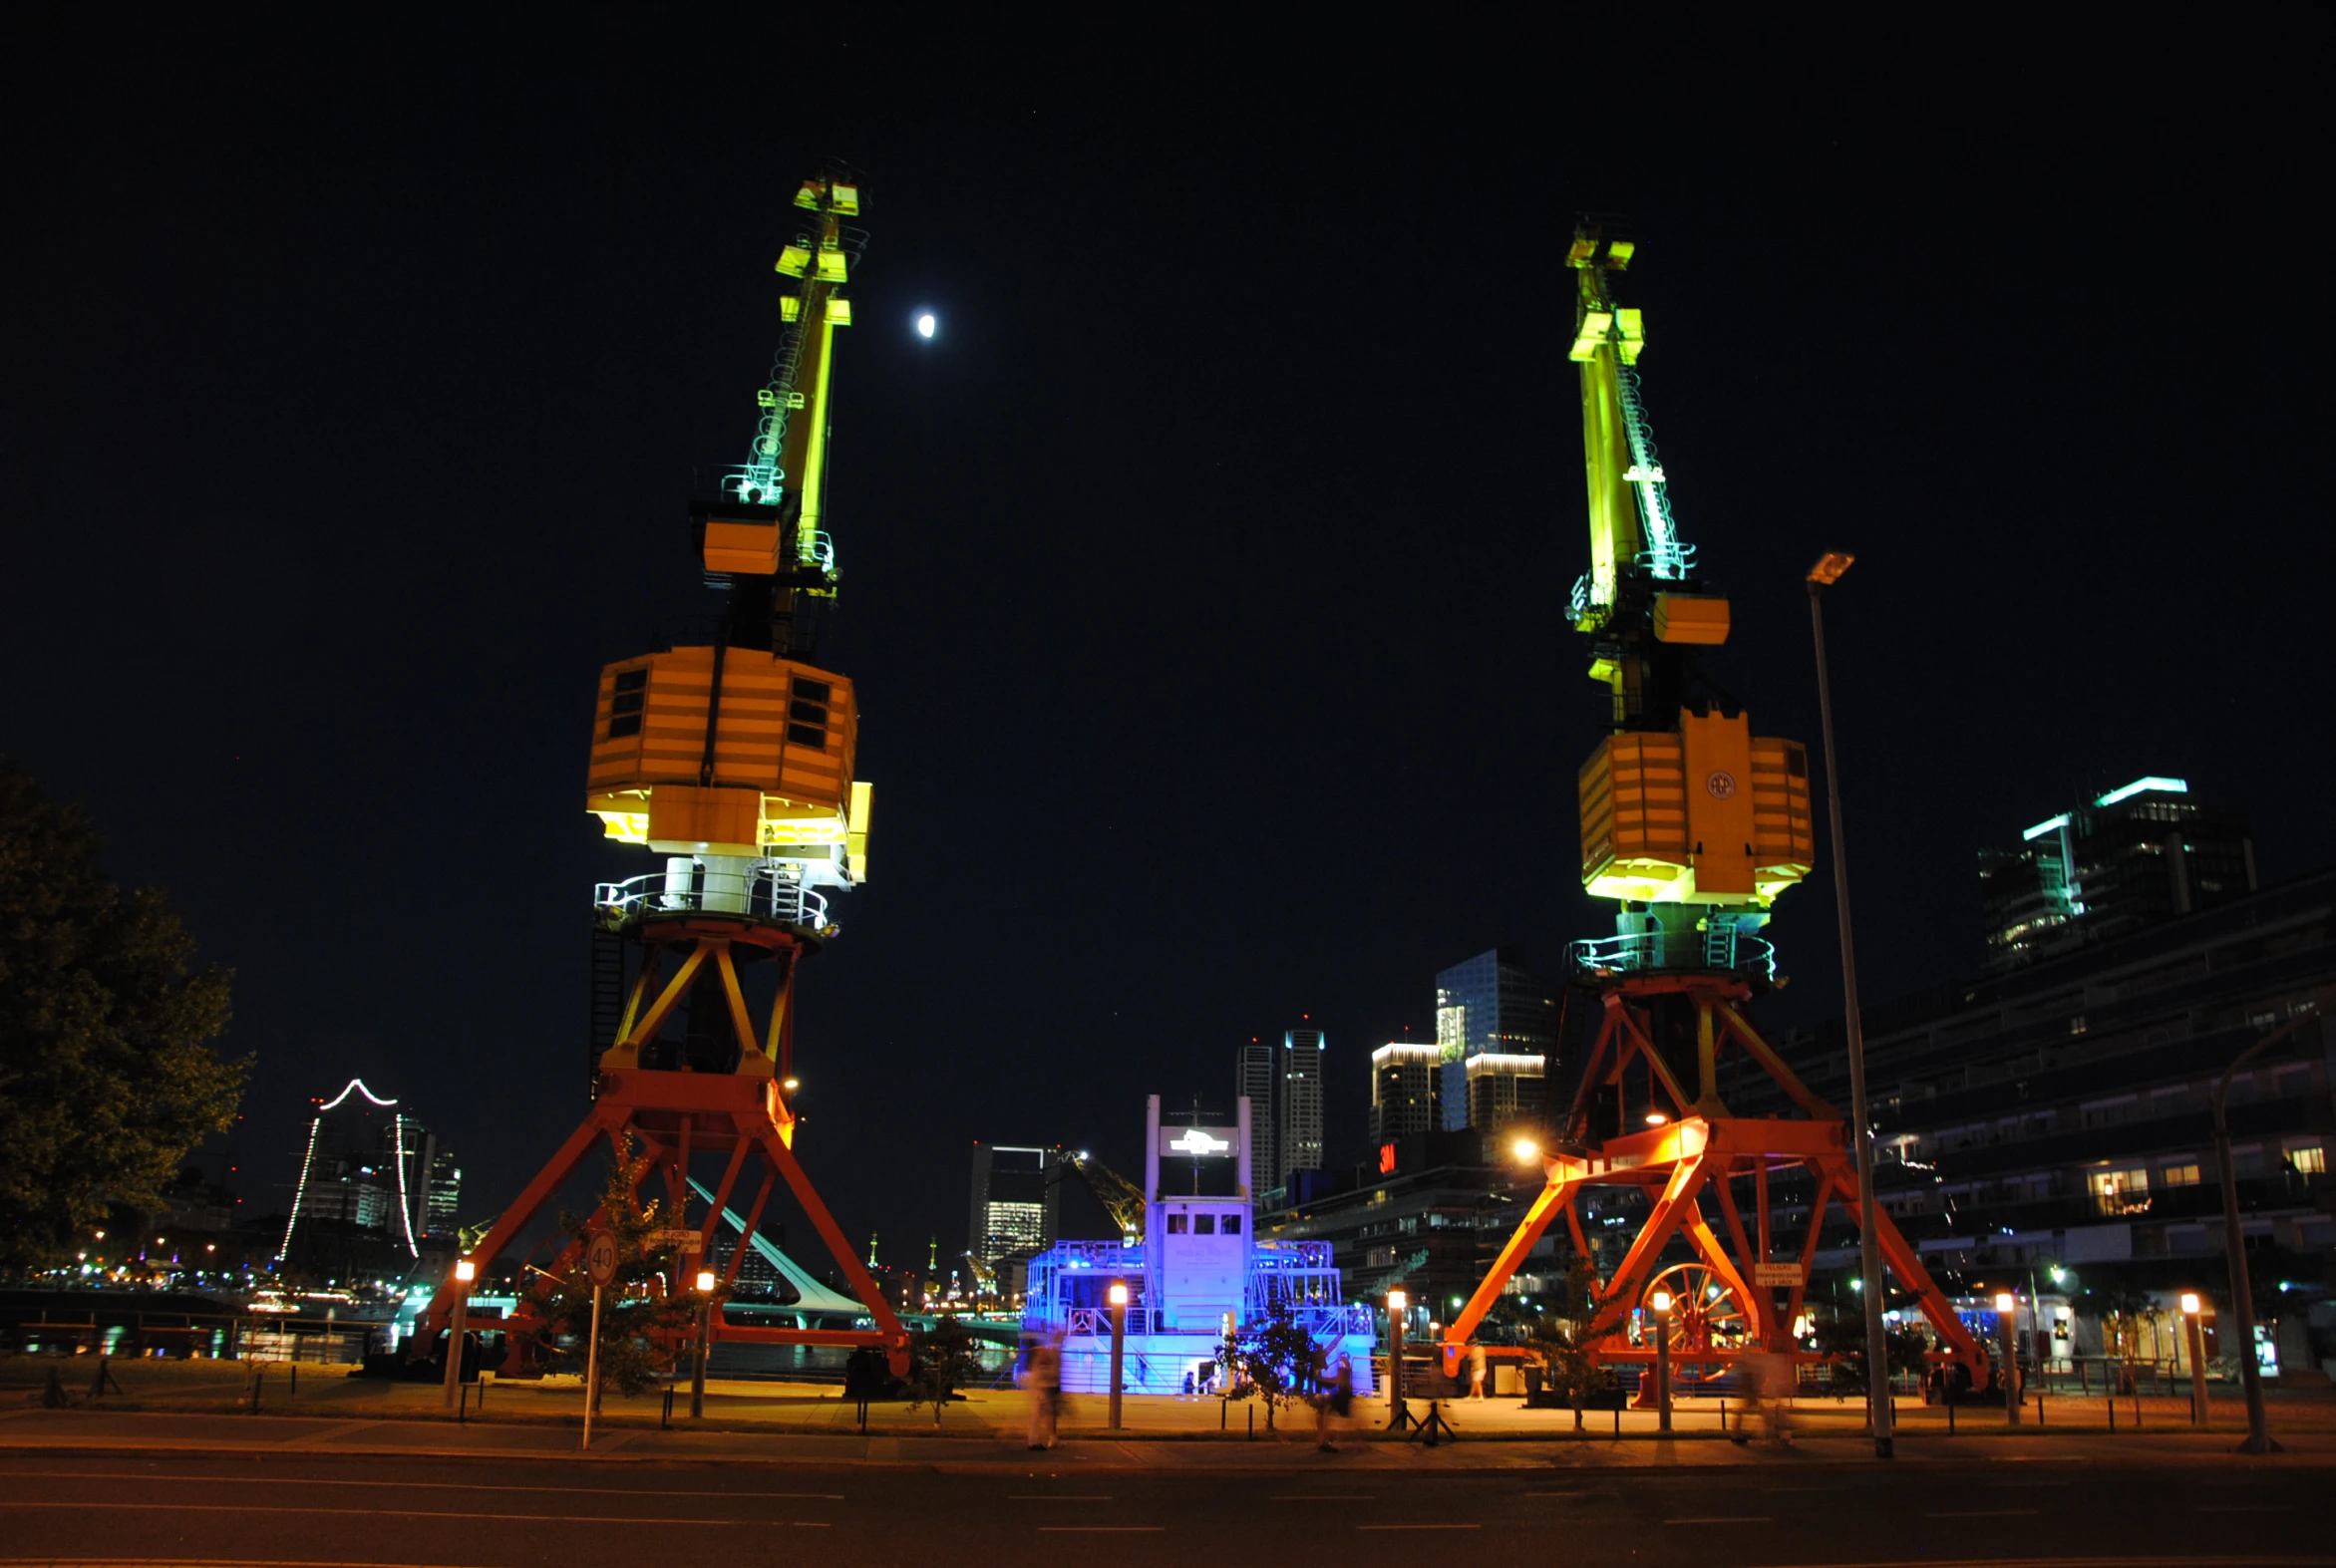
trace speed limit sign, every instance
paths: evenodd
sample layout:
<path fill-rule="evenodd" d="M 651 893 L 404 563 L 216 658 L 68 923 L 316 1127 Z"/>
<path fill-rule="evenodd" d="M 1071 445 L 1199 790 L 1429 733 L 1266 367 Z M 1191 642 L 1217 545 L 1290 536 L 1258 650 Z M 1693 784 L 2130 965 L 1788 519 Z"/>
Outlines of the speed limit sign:
<path fill-rule="evenodd" d="M 585 1252 L 585 1265 L 588 1278 L 595 1287 L 605 1287 L 613 1282 L 618 1263 L 618 1248 L 612 1237 L 604 1231 L 593 1234 L 588 1241 Z"/>

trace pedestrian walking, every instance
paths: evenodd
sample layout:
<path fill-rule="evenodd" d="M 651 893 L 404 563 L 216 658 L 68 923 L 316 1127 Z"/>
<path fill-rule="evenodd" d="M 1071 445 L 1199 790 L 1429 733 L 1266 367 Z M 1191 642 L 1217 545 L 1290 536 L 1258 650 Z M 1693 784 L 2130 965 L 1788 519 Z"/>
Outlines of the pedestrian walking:
<path fill-rule="evenodd" d="M 1032 1345 L 1027 1364 L 1028 1391 L 1031 1398 L 1028 1447 L 1033 1450 L 1050 1449 L 1055 1446 L 1060 1397 L 1061 1369 L 1060 1351 L 1052 1341 L 1043 1339 Z"/>
<path fill-rule="evenodd" d="M 1467 1397 L 1473 1400 L 1486 1399 L 1487 1353 L 1482 1343 L 1472 1339 L 1468 1347 L 1469 1393 Z"/>
<path fill-rule="evenodd" d="M 1343 1427 L 1351 1412 L 1354 1375 L 1350 1359 L 1342 1352 L 1325 1380 L 1316 1401 L 1318 1450 L 1325 1452 L 1338 1451 L 1333 1438 Z"/>

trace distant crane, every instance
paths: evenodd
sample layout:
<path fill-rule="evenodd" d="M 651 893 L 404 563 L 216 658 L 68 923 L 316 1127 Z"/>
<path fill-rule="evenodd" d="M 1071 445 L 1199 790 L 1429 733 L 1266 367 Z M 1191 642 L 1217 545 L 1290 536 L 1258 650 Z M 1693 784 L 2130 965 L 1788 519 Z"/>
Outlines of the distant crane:
<path fill-rule="evenodd" d="M 1142 1188 L 1087 1151 L 1063 1151 L 1061 1155 L 1047 1177 L 1050 1186 L 1060 1182 L 1065 1169 L 1074 1173 L 1127 1239 L 1142 1240 L 1149 1200 Z"/>

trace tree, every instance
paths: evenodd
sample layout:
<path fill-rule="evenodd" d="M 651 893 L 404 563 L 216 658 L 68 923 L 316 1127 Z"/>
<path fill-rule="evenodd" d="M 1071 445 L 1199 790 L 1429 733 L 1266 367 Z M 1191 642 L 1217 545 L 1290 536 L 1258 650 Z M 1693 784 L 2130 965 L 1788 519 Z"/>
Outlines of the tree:
<path fill-rule="evenodd" d="M 1867 1376 L 1865 1323 L 1862 1311 L 1839 1311 L 1819 1317 L 1813 1326 L 1818 1349 L 1831 1359 L 1832 1390 L 1837 1395 L 1864 1394 Z M 1885 1328 L 1885 1344 L 1888 1369 L 1893 1373 L 1922 1370 L 1930 1342 L 1922 1329 L 1908 1325 Z"/>
<path fill-rule="evenodd" d="M 1310 1332 L 1296 1320 L 1286 1302 L 1272 1302 L 1266 1315 L 1241 1325 L 1220 1346 L 1219 1359 L 1232 1376 L 1232 1398 L 1259 1397 L 1267 1405 L 1270 1422 L 1274 1411 L 1287 1408 L 1307 1389 L 1311 1376 L 1316 1347 Z"/>
<path fill-rule="evenodd" d="M 971 1335 L 954 1318 L 942 1317 L 931 1331 L 913 1335 L 911 1343 L 911 1367 L 908 1383 L 911 1410 L 928 1403 L 932 1406 L 936 1427 L 940 1424 L 944 1407 L 955 1395 L 957 1384 L 971 1378 L 979 1368 Z"/>
<path fill-rule="evenodd" d="M 227 1026 L 230 975 L 217 968 L 194 969 L 195 947 L 159 889 L 121 890 L 98 871 L 102 840 L 80 806 L 51 801 L 21 765 L 0 757 L 0 1209 L 10 1220 L 0 1231 L 0 1267 L 48 1267 L 69 1257 L 76 1237 L 102 1221 L 110 1204 L 150 1210 L 161 1206 L 160 1190 L 193 1146 L 232 1122 L 250 1060 L 222 1061 L 211 1045 Z"/>
<path fill-rule="evenodd" d="M 1583 1427 L 1583 1413 L 1593 1400 L 1614 1392 L 1619 1385 L 1611 1372 L 1595 1364 L 1587 1351 L 1586 1330 L 1596 1311 L 1599 1283 L 1589 1259 L 1576 1255 L 1556 1288 L 1549 1310 L 1535 1316 L 1521 1343 L 1540 1365 L 1545 1389 L 1563 1399 L 1573 1412 L 1576 1431 Z"/>
<path fill-rule="evenodd" d="M 636 1195 L 650 1162 L 647 1154 L 636 1154 L 630 1132 L 620 1133 L 602 1196 L 603 1228 L 617 1247 L 618 1267 L 604 1298 L 600 1315 L 599 1388 L 592 1393 L 596 1411 L 601 1391 L 612 1385 L 627 1399 L 647 1392 L 673 1361 L 673 1348 L 693 1333 L 696 1303 L 666 1295 L 664 1270 L 670 1265 L 673 1248 L 647 1244 L 650 1233 L 662 1228 L 660 1202 L 639 1203 Z M 535 1348 L 546 1364 L 580 1372 L 587 1371 L 593 1290 L 579 1258 L 575 1266 L 559 1278 L 538 1274 L 520 1304 L 540 1321 Z M 589 1219 L 562 1212 L 559 1226 L 581 1247 L 590 1235 Z"/>

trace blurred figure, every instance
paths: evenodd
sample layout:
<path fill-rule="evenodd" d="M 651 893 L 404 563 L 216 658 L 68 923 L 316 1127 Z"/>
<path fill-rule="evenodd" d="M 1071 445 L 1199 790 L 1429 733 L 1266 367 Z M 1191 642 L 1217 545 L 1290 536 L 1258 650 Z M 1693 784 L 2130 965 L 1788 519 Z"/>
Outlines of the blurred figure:
<path fill-rule="evenodd" d="M 1033 1450 L 1052 1448 L 1055 1444 L 1061 1375 L 1061 1354 L 1056 1342 L 1043 1338 L 1031 1347 L 1027 1364 L 1027 1388 L 1031 1398 L 1028 1447 Z"/>
<path fill-rule="evenodd" d="M 1487 1354 L 1481 1342 L 1472 1339 L 1468 1347 L 1468 1363 L 1469 1389 L 1467 1397 L 1473 1400 L 1486 1399 Z"/>
<path fill-rule="evenodd" d="M 1316 1401 L 1318 1451 L 1338 1451 L 1332 1438 L 1350 1416 L 1353 1394 L 1353 1369 L 1349 1357 L 1342 1352 L 1330 1372 L 1319 1381 L 1319 1391 Z"/>

